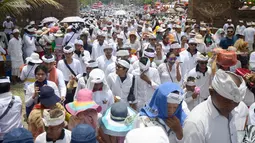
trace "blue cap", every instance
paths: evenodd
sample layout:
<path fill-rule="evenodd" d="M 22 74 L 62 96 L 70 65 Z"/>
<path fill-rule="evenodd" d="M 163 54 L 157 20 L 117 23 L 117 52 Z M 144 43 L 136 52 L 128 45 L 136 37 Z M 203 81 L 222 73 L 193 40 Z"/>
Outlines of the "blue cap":
<path fill-rule="evenodd" d="M 33 139 L 32 133 L 27 130 L 28 129 L 22 128 L 16 128 L 12 130 L 9 133 L 5 134 L 4 138 L 3 139 L 3 143 L 32 143 L 34 142 Z"/>
<path fill-rule="evenodd" d="M 95 143 L 97 142 L 96 137 L 96 132 L 94 128 L 87 124 L 80 124 L 76 126 L 72 131 L 71 139 L 71 143 Z"/>

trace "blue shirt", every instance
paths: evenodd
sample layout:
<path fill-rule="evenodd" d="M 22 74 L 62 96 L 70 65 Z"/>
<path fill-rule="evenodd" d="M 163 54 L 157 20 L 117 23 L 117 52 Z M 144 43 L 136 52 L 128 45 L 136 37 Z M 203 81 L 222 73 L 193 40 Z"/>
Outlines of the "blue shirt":
<path fill-rule="evenodd" d="M 221 40 L 219 46 L 223 48 L 224 49 L 228 49 L 229 46 L 233 46 L 235 43 L 237 39 L 237 37 L 235 36 L 233 36 L 232 39 L 230 39 L 227 37 L 226 37 L 222 39 Z"/>

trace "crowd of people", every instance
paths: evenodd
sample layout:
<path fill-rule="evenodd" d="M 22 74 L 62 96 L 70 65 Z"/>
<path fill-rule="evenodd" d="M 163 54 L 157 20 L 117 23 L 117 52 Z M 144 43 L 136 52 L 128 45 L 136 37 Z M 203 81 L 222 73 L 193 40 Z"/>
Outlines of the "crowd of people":
<path fill-rule="evenodd" d="M 0 76 L 0 138 L 0 142 L 7 143 L 51 143 L 152 143 L 254 143 L 255 125 L 255 97 L 255 54 L 254 50 L 255 28 L 255 22 L 245 22 L 240 20 L 238 25 L 234 25 L 230 18 L 222 28 L 212 29 L 210 24 L 181 16 L 158 16 L 151 14 L 144 17 L 140 15 L 118 18 L 111 15 L 98 17 L 88 16 L 84 24 L 62 23 L 51 22 L 36 24 L 33 20 L 23 29 L 17 28 L 8 16 L 3 24 L 4 30 L 0 37 Z M 24 83 L 25 102 L 21 101 L 20 97 L 12 94 L 11 84 Z M 4 70 L 4 64 L 8 55 L 10 57 L 12 70 L 11 77 L 6 76 Z M 28 125 L 27 129 L 23 128 L 22 113 L 25 113 L 24 118 Z M 24 104 L 25 111 L 21 112 Z"/>

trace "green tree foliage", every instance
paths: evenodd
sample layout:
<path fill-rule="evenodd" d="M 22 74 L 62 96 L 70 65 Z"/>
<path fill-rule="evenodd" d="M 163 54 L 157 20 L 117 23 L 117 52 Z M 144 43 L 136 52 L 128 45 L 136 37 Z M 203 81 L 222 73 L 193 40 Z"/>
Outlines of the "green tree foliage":
<path fill-rule="evenodd" d="M 44 5 L 51 5 L 58 9 L 62 9 L 63 7 L 63 6 L 54 0 L 1 0 L 0 3 L 0 18 L 2 18 L 6 16 L 7 15 L 21 15 L 23 12 L 28 11 L 32 9 L 34 9 Z"/>

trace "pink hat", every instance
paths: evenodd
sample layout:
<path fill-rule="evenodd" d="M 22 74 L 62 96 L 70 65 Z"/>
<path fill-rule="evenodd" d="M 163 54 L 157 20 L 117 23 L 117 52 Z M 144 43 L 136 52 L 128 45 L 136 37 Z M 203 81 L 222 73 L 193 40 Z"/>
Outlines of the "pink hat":
<path fill-rule="evenodd" d="M 77 101 L 74 101 L 70 103 L 66 104 L 66 108 L 69 113 L 73 115 L 77 115 L 79 113 L 87 110 L 90 109 L 96 110 L 99 114 L 100 111 L 101 113 L 102 107 L 96 104 L 93 100 L 92 95 L 92 91 L 91 91 L 87 89 L 82 89 L 78 92 L 77 97 Z"/>

